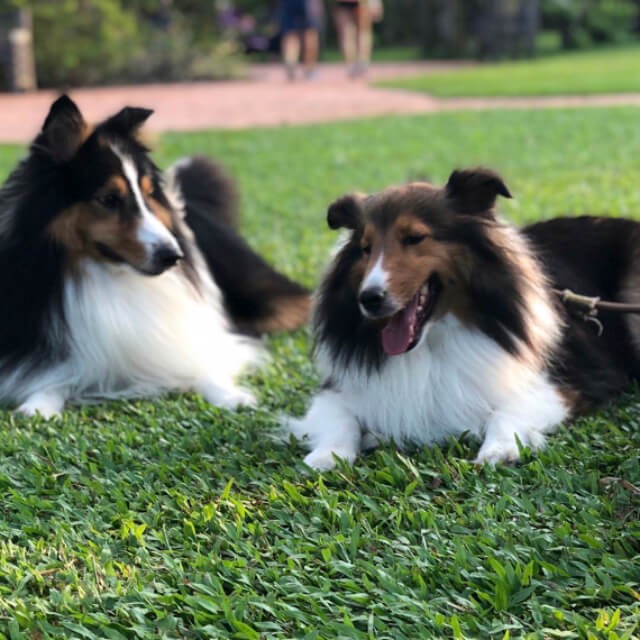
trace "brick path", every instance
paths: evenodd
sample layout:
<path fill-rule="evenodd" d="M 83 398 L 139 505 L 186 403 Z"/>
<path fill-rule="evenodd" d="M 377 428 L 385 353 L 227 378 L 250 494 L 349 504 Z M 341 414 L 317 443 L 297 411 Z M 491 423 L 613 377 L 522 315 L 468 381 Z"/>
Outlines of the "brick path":
<path fill-rule="evenodd" d="M 149 129 L 153 131 L 261 127 L 335 120 L 398 113 L 424 113 L 444 110 L 605 105 L 640 104 L 640 94 L 574 97 L 437 99 L 426 95 L 399 90 L 375 88 L 364 80 L 352 81 L 347 78 L 343 66 L 338 64 L 322 64 L 317 80 L 311 81 L 286 82 L 281 65 L 268 64 L 252 67 L 248 80 L 213 83 L 192 83 L 80 89 L 70 92 L 89 120 L 97 120 L 116 111 L 126 104 L 154 108 L 156 112 L 149 122 Z M 29 94 L 0 94 L 0 142 L 25 142 L 32 138 L 41 124 L 56 92 L 41 91 Z M 464 66 L 460 63 L 409 62 L 374 64 L 368 77 L 369 81 L 437 71 Z"/>

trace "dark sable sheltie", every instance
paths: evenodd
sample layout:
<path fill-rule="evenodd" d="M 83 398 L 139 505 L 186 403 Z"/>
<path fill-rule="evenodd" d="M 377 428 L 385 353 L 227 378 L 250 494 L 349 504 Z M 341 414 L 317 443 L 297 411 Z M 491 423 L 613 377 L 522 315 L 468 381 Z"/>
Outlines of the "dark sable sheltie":
<path fill-rule="evenodd" d="M 454 171 L 444 189 L 418 182 L 366 197 L 346 196 L 332 204 L 328 212 L 329 227 L 351 230 L 318 290 L 314 322 L 317 361 L 325 382 L 304 418 L 289 422 L 294 435 L 306 439 L 311 451 L 305 462 L 320 469 L 334 466 L 334 454 L 353 462 L 359 451 L 380 441 L 436 443 L 468 431 L 483 440 L 477 462 L 516 461 L 519 456 L 518 442 L 535 449 L 544 445 L 545 434 L 569 417 L 602 404 L 628 387 L 640 374 L 640 317 L 601 314 L 605 332 L 599 337 L 597 328 L 565 310 L 552 288 L 571 289 L 582 294 L 631 303 L 640 303 L 640 224 L 629 220 L 587 217 L 554 219 L 518 230 L 494 215 L 496 196 L 511 197 L 501 177 L 487 170 Z"/>
<path fill-rule="evenodd" d="M 261 351 L 254 336 L 265 331 L 294 328 L 304 322 L 309 304 L 307 291 L 276 272 L 251 250 L 234 228 L 234 193 L 231 183 L 216 165 L 203 158 L 182 160 L 164 176 L 156 169 L 137 133 L 152 111 L 128 107 L 95 127 L 88 126 L 74 103 L 64 95 L 53 104 L 41 131 L 32 144 L 26 158 L 14 170 L 0 191 L 0 400 L 18 404 L 20 412 L 48 416 L 61 412 L 66 401 L 78 402 L 107 398 L 152 396 L 169 390 L 195 390 L 216 405 L 230 407 L 254 402 L 250 392 L 236 386 L 233 379 L 245 366 L 255 363 Z"/>

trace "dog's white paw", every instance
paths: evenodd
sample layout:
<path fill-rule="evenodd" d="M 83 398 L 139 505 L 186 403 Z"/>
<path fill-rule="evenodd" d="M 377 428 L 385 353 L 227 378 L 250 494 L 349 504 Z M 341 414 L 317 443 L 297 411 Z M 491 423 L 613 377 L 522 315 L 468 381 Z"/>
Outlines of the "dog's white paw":
<path fill-rule="evenodd" d="M 49 393 L 39 393 L 33 395 L 17 408 L 16 412 L 23 415 L 31 417 L 38 415 L 46 419 L 61 415 L 64 405 L 64 398 L 60 395 Z"/>
<path fill-rule="evenodd" d="M 499 440 L 485 441 L 481 447 L 474 462 L 478 464 L 488 463 L 492 465 L 501 464 L 509 464 L 516 463 L 520 458 L 520 454 L 515 434 L 510 441 L 506 440 Z"/>
<path fill-rule="evenodd" d="M 355 461 L 356 453 L 349 450 L 340 451 L 342 450 L 324 449 L 315 449 L 304 458 L 305 464 L 314 469 L 320 471 L 325 471 L 333 469 L 336 465 L 336 457 L 343 459 L 351 464 Z"/>
<path fill-rule="evenodd" d="M 258 403 L 256 396 L 251 391 L 241 388 L 237 388 L 233 393 L 228 395 L 225 399 L 225 406 L 230 408 L 249 407 L 255 407 Z"/>
<path fill-rule="evenodd" d="M 286 415 L 281 417 L 280 422 L 282 429 L 287 435 L 292 434 L 297 439 L 301 441 L 308 440 L 311 429 L 306 419 L 293 417 Z"/>
<path fill-rule="evenodd" d="M 250 391 L 239 387 L 223 387 L 210 383 L 200 387 L 199 391 L 207 402 L 218 407 L 228 409 L 236 409 L 240 407 L 252 407 L 257 405 L 257 399 Z"/>

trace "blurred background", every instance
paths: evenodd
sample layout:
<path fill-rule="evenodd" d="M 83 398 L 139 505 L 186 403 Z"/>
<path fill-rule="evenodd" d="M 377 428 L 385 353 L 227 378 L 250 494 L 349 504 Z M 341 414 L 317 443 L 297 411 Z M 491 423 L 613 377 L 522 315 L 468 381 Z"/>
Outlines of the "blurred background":
<path fill-rule="evenodd" d="M 0 0 L 0 91 L 23 91 L 38 88 L 241 78 L 246 76 L 248 63 L 280 60 L 279 0 L 56 0 Z M 564 50 L 585 49 L 607 44 L 629 43 L 640 36 L 640 0 L 385 0 L 384 19 L 375 25 L 374 60 L 458 59 L 497 60 L 543 56 Z M 330 12 L 331 4 L 327 3 L 320 40 L 322 62 L 340 59 Z"/>

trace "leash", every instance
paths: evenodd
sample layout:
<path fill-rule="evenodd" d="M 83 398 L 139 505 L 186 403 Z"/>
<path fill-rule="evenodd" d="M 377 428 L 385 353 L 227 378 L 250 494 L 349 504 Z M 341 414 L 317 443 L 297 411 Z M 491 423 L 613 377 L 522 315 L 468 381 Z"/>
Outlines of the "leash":
<path fill-rule="evenodd" d="M 559 296 L 564 305 L 569 308 L 572 307 L 582 311 L 582 317 L 585 322 L 590 322 L 596 325 L 598 332 L 598 336 L 602 335 L 604 328 L 602 323 L 598 317 L 599 310 L 625 314 L 640 314 L 640 304 L 630 304 L 607 301 L 603 301 L 600 297 L 591 297 L 577 294 L 569 289 L 560 290 L 558 289 L 551 289 L 555 294 Z"/>

